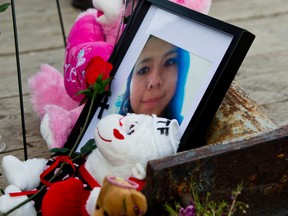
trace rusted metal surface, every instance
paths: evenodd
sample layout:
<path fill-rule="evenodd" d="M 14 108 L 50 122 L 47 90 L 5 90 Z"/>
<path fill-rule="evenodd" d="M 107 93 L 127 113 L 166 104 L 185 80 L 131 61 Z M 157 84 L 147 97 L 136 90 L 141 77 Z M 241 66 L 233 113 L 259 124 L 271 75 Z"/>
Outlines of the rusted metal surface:
<path fill-rule="evenodd" d="M 223 144 L 210 145 L 195 149 L 179 153 L 173 156 L 157 160 L 150 161 L 147 166 L 147 181 L 145 193 L 149 202 L 149 210 L 148 215 L 166 215 L 163 211 L 163 205 L 165 202 L 185 200 L 187 193 L 183 192 L 179 193 L 178 189 L 188 184 L 192 175 L 202 195 L 209 191 L 213 200 L 217 201 L 229 199 L 232 191 L 236 188 L 237 184 L 242 183 L 244 188 L 238 199 L 250 205 L 246 215 L 260 216 L 265 215 L 279 215 L 283 216 L 288 215 L 288 126 L 285 126 L 249 139 L 250 140 L 237 141 L 223 145 Z"/>
<path fill-rule="evenodd" d="M 206 136 L 206 144 L 225 143 L 232 142 L 232 141 L 248 139 L 257 135 L 264 133 L 268 131 L 275 130 L 277 127 L 274 122 L 270 120 L 268 116 L 264 113 L 260 107 L 239 85 L 236 81 L 233 81 L 220 106 L 216 113 L 214 118 L 211 123 Z"/>

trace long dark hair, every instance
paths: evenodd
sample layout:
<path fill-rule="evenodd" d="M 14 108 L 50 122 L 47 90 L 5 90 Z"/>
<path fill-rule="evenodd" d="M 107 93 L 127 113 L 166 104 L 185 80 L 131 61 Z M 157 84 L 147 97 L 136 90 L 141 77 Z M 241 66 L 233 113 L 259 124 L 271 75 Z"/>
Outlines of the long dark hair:
<path fill-rule="evenodd" d="M 184 100 L 185 92 L 185 88 L 187 76 L 190 65 L 190 56 L 189 52 L 178 47 L 177 49 L 179 61 L 178 59 L 178 77 L 176 90 L 174 95 L 170 102 L 167 106 L 163 112 L 163 115 L 160 117 L 164 117 L 170 119 L 176 119 L 180 125 L 181 121 L 182 123 L 183 117 L 181 114 L 182 109 Z M 126 88 L 126 89 L 123 95 L 122 102 L 120 106 L 119 114 L 124 115 L 128 113 L 134 113 L 134 112 L 131 106 L 130 99 L 130 88 L 133 72 L 133 68 L 127 79 Z"/>

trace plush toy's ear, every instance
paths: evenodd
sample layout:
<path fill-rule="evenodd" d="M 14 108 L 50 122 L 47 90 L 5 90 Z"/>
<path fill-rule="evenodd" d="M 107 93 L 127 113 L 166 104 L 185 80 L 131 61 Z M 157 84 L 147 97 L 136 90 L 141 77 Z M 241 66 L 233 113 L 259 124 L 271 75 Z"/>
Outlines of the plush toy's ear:
<path fill-rule="evenodd" d="M 157 131 L 155 135 L 155 136 L 157 140 L 155 143 L 160 157 L 168 156 L 176 153 L 179 146 L 180 139 L 179 134 L 179 126 L 178 121 L 174 119 L 170 120 L 163 118 L 158 117 L 154 115 L 153 117 L 154 121 L 154 131 Z M 165 133 L 162 131 L 160 131 L 164 128 L 165 129 Z"/>
<path fill-rule="evenodd" d="M 177 120 L 173 119 L 174 120 L 171 120 L 169 127 L 170 132 L 169 137 L 170 135 L 171 144 L 173 147 L 173 149 L 177 151 L 177 150 L 179 146 L 180 141 L 179 130 L 179 125 Z"/>
<path fill-rule="evenodd" d="M 101 185 L 103 185 L 108 181 L 107 177 L 109 176 L 105 176 L 103 180 L 103 184 Z"/>
<path fill-rule="evenodd" d="M 131 190 L 131 197 L 133 201 L 135 204 L 134 210 L 137 211 L 136 214 L 137 215 L 144 215 L 146 213 L 147 209 L 147 201 L 145 196 L 141 193 L 135 190 Z"/>

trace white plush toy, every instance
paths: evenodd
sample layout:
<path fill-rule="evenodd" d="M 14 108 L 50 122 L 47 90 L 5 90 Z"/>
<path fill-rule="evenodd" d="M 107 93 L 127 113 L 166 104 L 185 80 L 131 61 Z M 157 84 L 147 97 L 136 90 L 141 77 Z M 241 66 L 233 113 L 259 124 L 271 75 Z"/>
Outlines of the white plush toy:
<path fill-rule="evenodd" d="M 84 165 L 80 166 L 79 173 L 84 179 L 86 183 L 91 182 L 91 178 L 101 186 L 105 176 L 110 175 L 118 176 L 126 179 L 131 178 L 142 180 L 146 178 L 146 167 L 147 161 L 171 155 L 176 153 L 179 143 L 179 135 L 178 137 L 179 126 L 177 120 L 169 120 L 165 118 L 159 118 L 155 116 L 132 114 L 126 116 L 122 116 L 118 114 L 111 114 L 100 120 L 94 133 L 97 148 L 90 153 Z M 36 183 L 27 187 L 30 181 L 36 181 L 39 185 L 39 170 L 33 175 L 32 171 L 14 173 L 19 169 L 30 170 L 29 163 L 19 163 L 17 159 L 10 156 L 3 157 L 3 167 L 4 173 L 8 178 L 9 184 L 15 184 L 22 190 L 36 188 Z M 59 201 L 59 197 L 63 196 L 67 192 L 51 190 L 54 186 L 60 183 L 65 185 L 65 180 L 54 183 L 44 196 L 42 206 L 42 212 L 49 211 L 47 215 L 56 214 L 59 210 L 72 208 L 66 204 Z M 93 189 L 88 199 L 86 196 L 87 203 L 85 208 L 90 216 L 95 210 L 95 204 L 100 191 L 100 187 L 94 187 L 94 185 L 90 185 Z M 13 197 L 10 197 L 8 193 L 0 197 L 0 212 L 7 212 L 7 206 L 10 207 L 20 202 Z M 33 212 L 33 205 L 29 202 L 26 207 L 13 212 L 16 215 L 26 215 L 25 211 Z M 37 167 L 43 167 L 43 161 L 39 161 Z M 69 196 L 72 196 L 73 188 L 69 188 Z M 28 173 L 32 178 L 27 178 Z M 74 195 L 79 197 L 79 193 Z M 32 166 L 36 166 L 35 162 Z M 66 214 L 69 211 L 65 210 Z"/>

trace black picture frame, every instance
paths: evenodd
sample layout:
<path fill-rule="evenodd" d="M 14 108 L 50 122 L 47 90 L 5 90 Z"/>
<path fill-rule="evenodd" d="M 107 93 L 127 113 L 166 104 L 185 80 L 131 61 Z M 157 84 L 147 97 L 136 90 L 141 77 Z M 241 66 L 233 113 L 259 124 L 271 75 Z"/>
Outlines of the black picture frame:
<path fill-rule="evenodd" d="M 111 97 L 106 96 L 97 99 L 93 107 L 94 116 L 89 119 L 90 123 L 78 147 L 78 151 L 89 139 L 93 138 L 93 132 L 100 118 L 110 113 L 120 91 L 131 71 L 137 59 L 148 39 L 151 35 L 157 37 L 189 52 L 191 57 L 198 59 L 206 67 L 205 74 L 195 82 L 187 78 L 186 82 L 191 86 L 198 85 L 198 89 L 194 90 L 193 96 L 190 95 L 190 90 L 185 90 L 185 94 L 192 99 L 187 106 L 187 111 L 180 125 L 181 140 L 178 151 L 182 151 L 198 147 L 204 144 L 203 139 L 207 129 L 245 57 L 249 49 L 253 42 L 255 35 L 246 30 L 214 18 L 165 0 L 142 0 L 138 5 L 109 60 L 113 65 L 113 69 L 111 73 L 113 80 L 110 86 L 112 93 Z M 88 102 L 84 108 L 69 137 L 65 147 L 71 148 L 80 132 L 82 126 L 87 115 L 89 104 Z"/>

